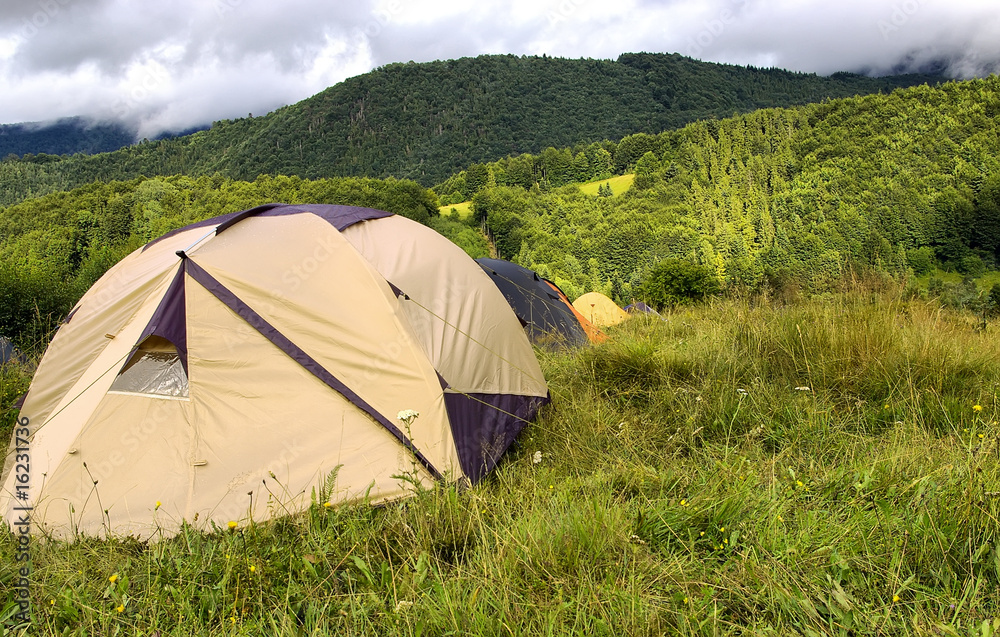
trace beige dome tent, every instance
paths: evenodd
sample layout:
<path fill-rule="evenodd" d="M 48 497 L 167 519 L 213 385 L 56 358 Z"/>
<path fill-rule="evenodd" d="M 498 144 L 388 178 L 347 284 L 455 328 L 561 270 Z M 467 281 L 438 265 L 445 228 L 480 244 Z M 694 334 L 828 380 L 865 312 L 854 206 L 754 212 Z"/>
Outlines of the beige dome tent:
<path fill-rule="evenodd" d="M 617 325 L 629 317 L 627 313 L 608 297 L 598 292 L 589 292 L 577 298 L 573 303 L 574 308 L 593 324 L 599 327 L 605 327 Z"/>
<path fill-rule="evenodd" d="M 0 483 L 0 513 L 12 524 L 31 506 L 33 531 L 57 535 L 171 535 L 185 522 L 201 528 L 263 519 L 308 508 L 313 498 L 334 503 L 368 499 L 374 503 L 407 495 L 414 481 L 427 486 L 437 479 L 475 482 L 491 469 L 548 395 L 544 379 L 521 325 L 489 277 L 458 247 L 423 225 L 385 212 L 342 206 L 273 204 L 201 222 L 168 234 L 131 254 L 105 274 L 77 304 L 51 342 L 29 389 Z M 30 431 L 30 475 L 13 468 L 22 426 Z"/>

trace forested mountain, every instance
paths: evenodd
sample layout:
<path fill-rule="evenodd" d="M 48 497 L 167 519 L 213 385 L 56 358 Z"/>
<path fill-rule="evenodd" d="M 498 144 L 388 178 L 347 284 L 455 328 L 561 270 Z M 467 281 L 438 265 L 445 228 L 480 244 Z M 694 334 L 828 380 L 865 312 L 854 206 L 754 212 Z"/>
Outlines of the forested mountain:
<path fill-rule="evenodd" d="M 120 123 L 108 123 L 90 122 L 80 117 L 64 118 L 52 123 L 28 123 L 0 125 L 0 157 L 41 153 L 57 155 L 81 153 L 92 154 L 114 151 L 135 142 L 136 130 Z"/>
<path fill-rule="evenodd" d="M 784 109 L 767 109 L 718 121 L 703 121 L 657 135 L 636 134 L 614 143 L 521 156 L 471 168 L 437 187 L 443 199 L 472 196 L 472 210 L 493 237 L 500 254 L 555 280 L 571 297 L 596 288 L 624 302 L 634 297 L 652 265 L 673 258 L 711 267 L 723 287 L 753 291 L 793 284 L 815 291 L 829 290 L 852 266 L 890 272 L 926 272 L 936 265 L 975 275 L 1000 263 L 1000 77 L 909 88 L 886 95 L 872 95 Z M 633 188 L 617 198 L 583 195 L 576 186 L 555 187 L 581 174 L 592 177 L 616 169 L 635 170 Z"/>
<path fill-rule="evenodd" d="M 260 174 L 283 174 L 303 177 L 356 176 L 409 178 L 429 186 L 474 163 L 583 142 L 618 139 L 635 132 L 657 133 L 700 119 L 723 117 L 764 107 L 806 103 L 831 98 L 891 90 L 897 87 L 939 81 L 940 77 L 915 75 L 875 78 L 841 73 L 828 77 L 784 71 L 698 62 L 675 54 L 624 54 L 615 61 L 502 55 L 423 63 L 393 64 L 347 80 L 308 99 L 260 117 L 215 122 L 211 129 L 184 137 L 140 144 L 107 154 L 61 158 L 46 156 L 0 163 L 0 205 L 94 181 L 128 180 L 140 175 L 221 175 L 236 179 L 253 179 Z"/>

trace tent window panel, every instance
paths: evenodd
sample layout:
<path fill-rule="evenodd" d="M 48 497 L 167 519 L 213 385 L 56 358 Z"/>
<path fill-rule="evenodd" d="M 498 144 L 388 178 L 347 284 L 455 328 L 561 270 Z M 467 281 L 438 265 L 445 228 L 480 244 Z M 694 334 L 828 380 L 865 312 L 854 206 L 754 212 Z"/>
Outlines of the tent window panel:
<path fill-rule="evenodd" d="M 187 397 L 189 393 L 188 378 L 177 350 L 169 341 L 155 336 L 145 340 L 119 374 L 109 390 L 129 393 L 176 397 Z"/>

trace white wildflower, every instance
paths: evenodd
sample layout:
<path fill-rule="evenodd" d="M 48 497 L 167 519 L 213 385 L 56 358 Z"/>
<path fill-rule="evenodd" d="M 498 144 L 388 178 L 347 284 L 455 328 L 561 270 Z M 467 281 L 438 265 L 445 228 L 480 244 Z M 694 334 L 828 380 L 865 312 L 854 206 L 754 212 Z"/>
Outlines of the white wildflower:
<path fill-rule="evenodd" d="M 796 391 L 811 391 L 811 388 L 807 386 L 798 386 L 793 389 Z"/>
<path fill-rule="evenodd" d="M 400 600 L 397 604 L 395 608 L 395 612 L 398 613 L 405 610 L 409 608 L 413 605 L 413 601 L 404 600 Z"/>
<path fill-rule="evenodd" d="M 741 388 L 737 388 L 736 391 L 741 397 L 747 396 L 748 394 L 747 390 Z"/>
<path fill-rule="evenodd" d="M 532 457 L 532 462 L 533 464 L 537 464 L 541 463 L 543 455 L 541 451 L 535 451 Z"/>
<path fill-rule="evenodd" d="M 408 424 L 419 416 L 419 412 L 411 409 L 401 410 L 397 415 L 397 418 L 401 421 Z"/>

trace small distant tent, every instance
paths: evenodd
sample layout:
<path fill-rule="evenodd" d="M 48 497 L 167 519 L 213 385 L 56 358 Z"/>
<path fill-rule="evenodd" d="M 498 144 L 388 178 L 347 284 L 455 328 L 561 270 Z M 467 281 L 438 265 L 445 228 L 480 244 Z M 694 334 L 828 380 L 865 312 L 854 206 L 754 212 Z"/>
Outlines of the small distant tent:
<path fill-rule="evenodd" d="M 23 360 L 22 356 L 18 350 L 14 346 L 12 342 L 7 337 L 0 336 L 0 366 L 7 364 L 9 362 L 19 362 Z"/>
<path fill-rule="evenodd" d="M 617 325 L 629 317 L 627 313 L 608 297 L 598 292 L 589 292 L 577 298 L 573 303 L 576 310 L 597 327 L 605 327 Z"/>
<path fill-rule="evenodd" d="M 386 501 L 412 494 L 413 483 L 476 482 L 489 472 L 547 397 L 545 379 L 521 325 L 490 278 L 459 248 L 426 226 L 382 211 L 344 206 L 271 204 L 193 224 L 155 240 L 116 264 L 85 294 L 56 333 L 39 366 L 19 414 L 30 431 L 32 480 L 22 486 L 10 451 L 0 478 L 0 516 L 12 525 L 31 506 L 33 533 L 55 534 L 171 536 L 186 523 L 204 529 L 301 511 L 312 502 Z"/>
<path fill-rule="evenodd" d="M 656 313 L 654 310 L 642 301 L 638 301 L 632 303 L 622 308 L 627 312 L 631 314 Z"/>
<path fill-rule="evenodd" d="M 623 309 L 630 314 L 648 314 L 659 315 L 656 311 L 642 301 L 637 301 L 628 305 Z"/>
<path fill-rule="evenodd" d="M 607 337 L 588 320 L 579 314 L 559 287 L 554 283 L 540 276 L 534 271 L 504 260 L 481 258 L 476 261 L 491 278 L 519 319 L 532 342 L 541 346 L 578 346 L 602 340 Z"/>

